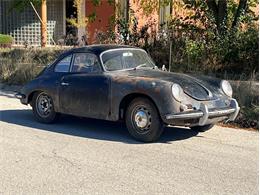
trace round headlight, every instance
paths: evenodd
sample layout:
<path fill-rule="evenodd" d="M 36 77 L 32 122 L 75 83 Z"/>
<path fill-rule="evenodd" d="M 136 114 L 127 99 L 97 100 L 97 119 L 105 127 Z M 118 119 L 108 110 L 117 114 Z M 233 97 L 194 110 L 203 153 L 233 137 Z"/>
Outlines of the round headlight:
<path fill-rule="evenodd" d="M 173 84 L 172 87 L 172 92 L 173 96 L 177 101 L 181 102 L 183 93 L 183 90 L 180 85 L 177 84 Z"/>
<path fill-rule="evenodd" d="M 232 97 L 233 91 L 231 86 L 229 82 L 225 80 L 222 80 L 221 83 L 221 88 L 224 93 L 225 94 L 230 97 Z"/>

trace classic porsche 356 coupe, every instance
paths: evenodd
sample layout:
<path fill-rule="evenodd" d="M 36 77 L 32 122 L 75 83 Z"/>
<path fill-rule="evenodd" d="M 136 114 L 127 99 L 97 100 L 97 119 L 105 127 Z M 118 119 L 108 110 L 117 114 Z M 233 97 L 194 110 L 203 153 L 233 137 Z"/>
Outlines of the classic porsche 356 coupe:
<path fill-rule="evenodd" d="M 157 140 L 163 131 L 164 125 L 185 126 L 195 130 L 201 131 L 210 129 L 217 122 L 227 120 L 234 120 L 238 114 L 240 108 L 236 100 L 232 98 L 232 88 L 228 81 L 202 76 L 192 76 L 184 74 L 172 73 L 159 70 L 147 53 L 142 49 L 128 46 L 110 45 L 95 45 L 91 46 L 73 49 L 63 54 L 53 63 L 49 65 L 33 80 L 24 86 L 20 92 L 16 96 L 24 104 L 31 104 L 35 118 L 39 121 L 45 123 L 51 123 L 55 121 L 61 113 L 83 117 L 93 118 L 114 121 L 124 120 L 130 133 L 135 139 L 146 142 L 151 142 Z"/>

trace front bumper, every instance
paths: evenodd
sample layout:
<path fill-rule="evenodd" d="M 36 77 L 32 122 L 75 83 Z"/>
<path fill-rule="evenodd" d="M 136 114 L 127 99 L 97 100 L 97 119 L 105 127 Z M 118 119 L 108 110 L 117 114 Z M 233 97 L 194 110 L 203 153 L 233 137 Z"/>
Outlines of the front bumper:
<path fill-rule="evenodd" d="M 196 122 L 189 124 L 189 126 L 193 126 L 197 125 L 202 126 L 209 124 L 213 122 L 217 122 L 222 120 L 233 121 L 235 120 L 239 112 L 240 108 L 236 100 L 235 99 L 231 99 L 230 105 L 229 107 L 221 108 L 208 109 L 208 106 L 202 103 L 200 104 L 200 108 L 197 110 L 193 111 L 189 111 L 173 114 L 169 114 L 165 116 L 166 121 L 170 124 L 174 124 L 176 120 L 177 121 L 191 121 L 195 119 L 199 120 Z"/>

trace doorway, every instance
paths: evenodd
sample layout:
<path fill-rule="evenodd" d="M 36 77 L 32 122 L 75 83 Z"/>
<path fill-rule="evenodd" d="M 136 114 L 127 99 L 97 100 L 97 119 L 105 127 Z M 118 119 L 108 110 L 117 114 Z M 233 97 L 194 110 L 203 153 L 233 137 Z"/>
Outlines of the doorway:
<path fill-rule="evenodd" d="M 73 26 L 68 22 L 67 23 L 67 19 L 76 19 L 77 17 L 77 13 L 76 9 L 73 5 L 73 0 L 66 0 L 66 34 L 67 38 L 69 36 L 77 37 L 77 28 Z"/>

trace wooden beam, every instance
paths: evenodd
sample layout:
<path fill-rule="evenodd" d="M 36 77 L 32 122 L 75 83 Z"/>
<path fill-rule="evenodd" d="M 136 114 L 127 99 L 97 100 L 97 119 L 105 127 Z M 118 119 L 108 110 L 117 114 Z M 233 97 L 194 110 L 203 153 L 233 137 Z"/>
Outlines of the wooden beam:
<path fill-rule="evenodd" d="M 47 3 L 46 1 L 48 0 L 42 0 L 41 7 L 41 21 L 42 19 L 41 28 L 41 45 L 42 47 L 46 47 L 47 41 Z"/>

